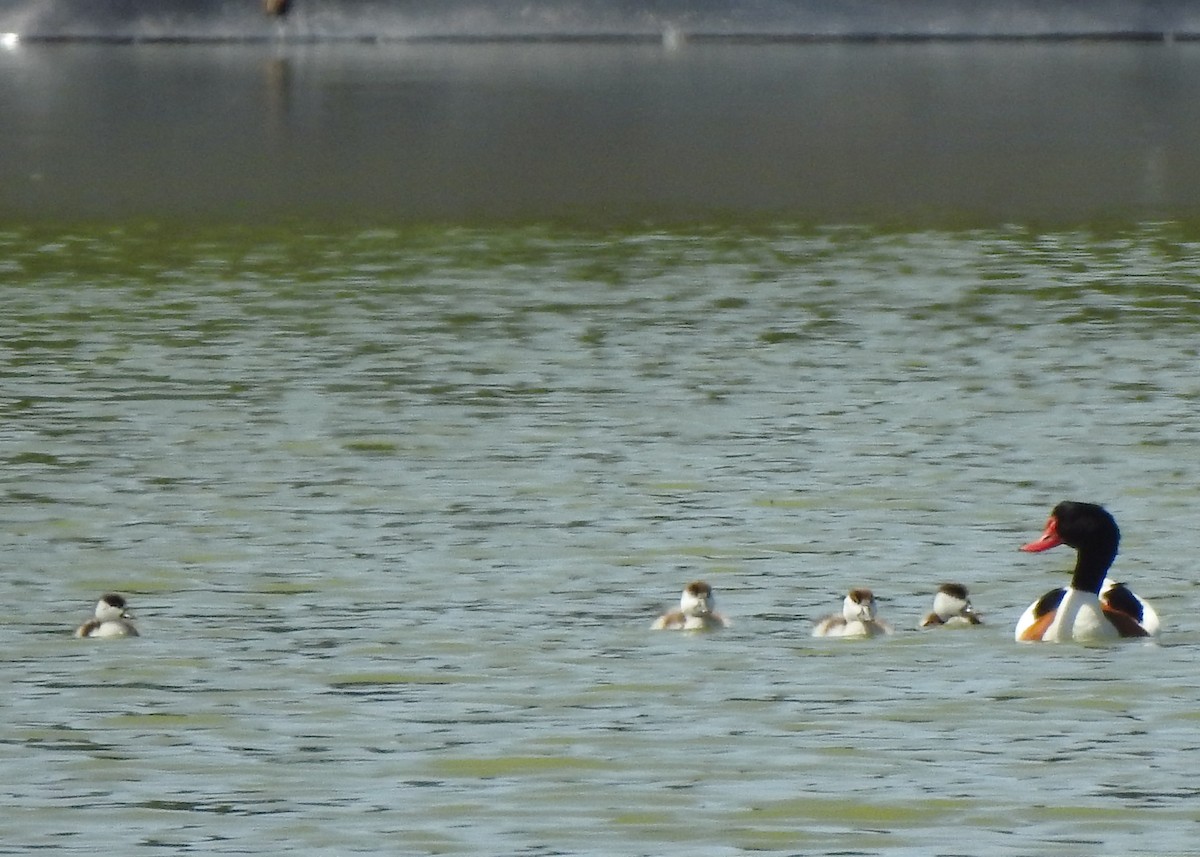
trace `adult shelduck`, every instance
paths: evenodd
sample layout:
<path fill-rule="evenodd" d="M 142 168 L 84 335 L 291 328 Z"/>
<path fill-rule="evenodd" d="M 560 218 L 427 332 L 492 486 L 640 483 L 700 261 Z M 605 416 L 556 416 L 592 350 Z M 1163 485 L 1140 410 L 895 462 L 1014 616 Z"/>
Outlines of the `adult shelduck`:
<path fill-rule="evenodd" d="M 1111 514 L 1097 504 L 1065 501 L 1055 507 L 1040 538 L 1021 547 L 1022 552 L 1039 552 L 1064 544 L 1077 550 L 1076 564 L 1069 587 L 1051 590 L 1027 608 L 1018 621 L 1015 631 L 1016 641 L 1093 641 L 1126 637 L 1148 637 L 1157 635 L 1160 627 L 1158 617 L 1153 608 L 1122 584 L 1108 581 L 1106 576 L 1117 554 L 1120 537 L 1119 529 Z"/>

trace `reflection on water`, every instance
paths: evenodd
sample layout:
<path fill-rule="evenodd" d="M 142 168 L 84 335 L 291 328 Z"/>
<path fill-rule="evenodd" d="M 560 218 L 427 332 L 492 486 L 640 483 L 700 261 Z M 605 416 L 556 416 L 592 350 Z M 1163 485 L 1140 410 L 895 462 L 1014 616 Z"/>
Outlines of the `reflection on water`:
<path fill-rule="evenodd" d="M 924 233 L 822 228 L 644 230 L 194 227 L 123 222 L 96 227 L 26 226 L 0 231 L 0 422 L 5 533 L 4 716 L 6 847 L 17 850 L 244 853 L 581 854 L 1160 854 L 1187 853 L 1194 838 L 1195 713 L 1194 520 L 1200 243 L 1190 226 L 1048 233 L 1017 228 Z M 1031 558 L 1017 552 L 1064 496 L 1107 502 L 1125 532 L 1118 572 L 1158 605 L 1167 629 L 1161 646 L 1017 646 L 1010 628 L 1023 606 L 1065 576 L 1069 556 Z M 852 585 L 871 585 L 898 634 L 874 645 L 810 639 L 808 627 Z M 649 631 L 649 622 L 696 576 L 712 581 L 734 627 L 700 636 Z M 131 594 L 143 637 L 105 645 L 72 639 L 69 632 L 107 588 Z M 916 632 L 936 584 L 963 580 L 989 623 L 970 632 Z"/>
<path fill-rule="evenodd" d="M 731 220 L 944 225 L 1161 219 L 1195 216 L 1200 185 L 1194 142 L 1200 135 L 1200 44 L 865 44 L 685 45 L 674 51 L 655 44 L 282 46 L 260 45 L 25 45 L 0 53 L 0 114 L 10 132 L 0 137 L 0 219 L 195 218 L 220 221 L 299 220 L 530 222 L 569 220 L 594 224 Z"/>

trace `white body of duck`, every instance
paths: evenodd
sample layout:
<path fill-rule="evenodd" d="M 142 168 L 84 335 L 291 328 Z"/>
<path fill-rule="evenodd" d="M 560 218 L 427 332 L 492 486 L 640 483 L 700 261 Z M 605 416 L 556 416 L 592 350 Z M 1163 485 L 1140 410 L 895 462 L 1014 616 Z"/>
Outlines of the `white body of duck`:
<path fill-rule="evenodd" d="M 1082 603 L 1090 603 L 1090 599 L 1074 598 L 1066 609 L 1067 613 L 1085 610 L 1085 618 L 1079 619 L 1078 633 L 1065 634 L 1064 628 L 1074 622 L 1064 615 L 1052 632 L 1048 625 L 1040 641 L 1059 641 L 1071 639 L 1115 639 L 1125 636 L 1142 636 L 1157 637 L 1161 630 L 1161 622 L 1154 608 L 1125 585 L 1106 578 L 1097 599 L 1100 613 L 1109 616 L 1115 613 L 1126 613 L 1144 631 L 1144 635 L 1132 629 L 1124 635 L 1110 620 L 1107 627 L 1094 622 L 1095 609 L 1078 606 Z M 1018 641 L 1031 641 L 1023 638 L 1047 610 L 1061 610 L 1068 588 L 1053 589 L 1027 608 L 1018 620 L 1015 634 Z"/>

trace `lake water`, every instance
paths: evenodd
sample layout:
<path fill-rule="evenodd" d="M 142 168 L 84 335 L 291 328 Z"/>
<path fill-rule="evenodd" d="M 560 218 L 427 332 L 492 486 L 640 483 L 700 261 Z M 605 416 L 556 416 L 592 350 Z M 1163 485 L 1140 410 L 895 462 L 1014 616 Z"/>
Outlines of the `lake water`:
<path fill-rule="evenodd" d="M 367 208 L 266 191 L 298 163 L 334 164 L 326 138 L 280 151 L 281 171 L 252 176 L 244 207 L 215 190 L 187 212 L 187 198 L 130 178 L 133 162 L 186 164 L 160 146 L 88 168 L 79 132 L 104 127 L 99 104 L 31 97 L 74 90 L 13 54 L 6 62 L 27 75 L 6 102 L 27 121 L 3 145 L 24 155 L 25 191 L 8 197 L 0 230 L 0 450 L 4 527 L 3 794 L 0 853 L 260 854 L 1161 855 L 1194 851 L 1200 737 L 1195 505 L 1200 456 L 1200 226 L 1172 201 L 1172 171 L 1148 198 L 1140 172 L 1106 174 L 1120 215 L 1102 223 L 1010 188 L 967 218 L 863 194 L 865 217 L 837 218 L 835 201 L 770 215 L 749 196 L 726 196 L 727 212 L 684 201 L 657 219 L 618 181 L 621 205 L 564 216 L 565 191 L 513 196 L 518 212 L 440 210 L 370 192 L 353 166 L 377 148 L 336 149 Z M 1018 646 L 1011 629 L 1026 604 L 1067 577 L 1070 553 L 1020 554 L 1058 500 L 1104 502 L 1125 533 L 1116 574 L 1157 605 L 1166 629 L 1159 644 Z M 129 67 L 150 61 L 179 75 L 147 85 L 146 103 L 183 102 L 181 81 L 197 82 L 207 116 L 217 114 L 200 50 L 173 67 L 162 49 L 64 50 L 84 90 L 127 84 Z M 897 634 L 870 642 L 811 639 L 810 626 L 855 585 L 872 586 Z M 710 635 L 651 632 L 648 625 L 695 578 L 708 579 L 734 626 Z M 967 632 L 914 630 L 940 581 L 965 582 L 987 624 Z M 128 594 L 143 636 L 121 641 L 74 640 L 69 633 L 108 589 Z M 217 132 L 202 139 L 195 175 L 163 173 L 167 189 L 212 179 Z M 370 90 L 372 77 L 317 63 L 299 101 L 339 74 Z M 76 217 L 66 175 L 88 176 Z M 739 171 L 706 148 L 721 177 Z"/>

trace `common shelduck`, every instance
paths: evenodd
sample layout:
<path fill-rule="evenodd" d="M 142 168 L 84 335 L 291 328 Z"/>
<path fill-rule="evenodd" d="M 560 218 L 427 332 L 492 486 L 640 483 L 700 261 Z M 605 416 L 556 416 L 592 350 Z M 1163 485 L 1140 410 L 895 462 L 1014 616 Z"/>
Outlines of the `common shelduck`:
<path fill-rule="evenodd" d="M 1113 516 L 1098 504 L 1064 501 L 1055 507 L 1040 538 L 1021 547 L 1022 552 L 1039 552 L 1064 544 L 1077 550 L 1077 559 L 1070 586 L 1049 591 L 1025 610 L 1015 627 L 1016 641 L 1090 641 L 1129 637 L 1150 637 L 1159 634 L 1160 622 L 1154 609 L 1124 584 L 1107 581 L 1106 576 L 1117 554 L 1120 537 L 1119 530 Z"/>

